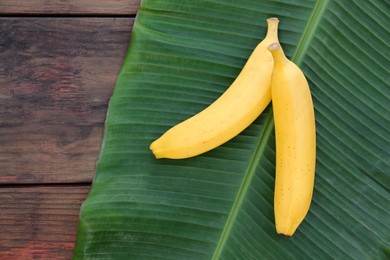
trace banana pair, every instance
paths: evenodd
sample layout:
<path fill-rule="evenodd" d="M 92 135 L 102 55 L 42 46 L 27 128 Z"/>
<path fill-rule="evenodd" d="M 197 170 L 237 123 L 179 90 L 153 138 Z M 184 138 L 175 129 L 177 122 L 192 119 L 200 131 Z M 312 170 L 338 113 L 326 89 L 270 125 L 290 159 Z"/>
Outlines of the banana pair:
<path fill-rule="evenodd" d="M 274 205 L 276 232 L 288 236 L 293 234 L 308 212 L 310 206 L 314 184 L 316 153 L 316 141 L 314 111 L 309 87 L 305 77 L 300 69 L 286 57 L 278 41 L 278 29 L 279 19 L 270 17 L 267 21 L 268 27 L 266 37 L 257 45 L 240 73 L 231 85 L 215 102 L 199 113 L 171 128 L 149 146 L 156 158 L 164 158 L 179 159 L 192 157 L 208 151 L 226 142 L 236 136 L 251 124 L 263 111 L 272 99 L 276 145 L 276 167 Z"/>

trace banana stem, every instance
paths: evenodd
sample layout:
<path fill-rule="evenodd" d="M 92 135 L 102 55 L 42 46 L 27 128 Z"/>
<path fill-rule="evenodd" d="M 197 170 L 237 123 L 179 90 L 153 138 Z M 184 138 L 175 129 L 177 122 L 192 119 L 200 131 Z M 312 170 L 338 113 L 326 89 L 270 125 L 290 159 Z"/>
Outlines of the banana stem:
<path fill-rule="evenodd" d="M 285 62 L 287 59 L 281 46 L 280 43 L 276 42 L 274 42 L 268 46 L 268 50 L 271 52 L 275 62 L 275 64 L 279 64 Z"/>
<path fill-rule="evenodd" d="M 279 19 L 275 17 L 272 17 L 267 19 L 267 31 L 266 38 L 270 38 L 271 37 L 277 40 L 278 40 L 278 29 Z"/>

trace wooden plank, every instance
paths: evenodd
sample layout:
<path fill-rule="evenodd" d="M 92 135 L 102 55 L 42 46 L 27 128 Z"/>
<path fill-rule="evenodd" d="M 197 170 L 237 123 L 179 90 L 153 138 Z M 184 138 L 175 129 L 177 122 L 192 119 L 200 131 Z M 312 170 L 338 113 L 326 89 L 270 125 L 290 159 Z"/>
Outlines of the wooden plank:
<path fill-rule="evenodd" d="M 0 259 L 71 259 L 77 232 L 77 226 L 79 213 L 81 204 L 85 199 L 89 190 L 89 186 L 62 186 L 7 187 L 0 187 Z"/>
<path fill-rule="evenodd" d="M 0 15 L 46 14 L 59 15 L 59 14 L 66 15 L 128 15 L 134 16 L 139 8 L 140 0 L 112 0 L 108 1 L 106 0 L 30 0 L 28 1 L 24 0 L 0 0 Z"/>
<path fill-rule="evenodd" d="M 94 176 L 95 164 L 100 146 L 106 113 L 116 77 L 120 69 L 127 48 L 134 19 L 128 18 L 0 18 L 0 166 L 0 183 L 53 183 L 90 182 Z"/>

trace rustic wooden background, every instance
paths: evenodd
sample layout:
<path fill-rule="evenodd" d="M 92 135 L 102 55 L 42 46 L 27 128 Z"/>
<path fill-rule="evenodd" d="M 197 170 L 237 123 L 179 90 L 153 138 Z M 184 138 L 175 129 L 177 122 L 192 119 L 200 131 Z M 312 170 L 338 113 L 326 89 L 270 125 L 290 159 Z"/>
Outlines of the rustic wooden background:
<path fill-rule="evenodd" d="M 108 102 L 111 96 L 115 80 L 127 49 L 135 16 L 141 0 L 0 0 L 0 259 L 71 259 L 75 241 L 78 217 L 80 206 L 87 196 L 95 171 L 95 166 L 101 142 Z"/>

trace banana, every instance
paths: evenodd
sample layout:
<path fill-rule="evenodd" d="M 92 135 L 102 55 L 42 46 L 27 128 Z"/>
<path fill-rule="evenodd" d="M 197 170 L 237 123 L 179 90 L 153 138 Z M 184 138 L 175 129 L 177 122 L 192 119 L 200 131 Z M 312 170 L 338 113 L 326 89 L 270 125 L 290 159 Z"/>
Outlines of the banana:
<path fill-rule="evenodd" d="M 276 148 L 276 173 L 275 182 L 274 205 L 275 223 L 277 233 L 291 237 L 305 217 L 309 209 L 311 203 L 314 185 L 316 156 L 316 136 L 314 110 L 309 86 L 305 77 L 301 70 L 285 56 L 280 44 L 278 42 L 271 44 L 268 48 L 274 57 L 274 67 L 271 83 L 272 102 L 274 117 Z"/>
<path fill-rule="evenodd" d="M 268 18 L 267 23 L 268 27 L 266 36 L 256 47 L 241 71 L 229 88 L 214 102 L 202 111 L 186 120 L 171 128 L 149 146 L 156 158 L 164 158 L 179 159 L 191 157 L 204 153 L 226 142 L 236 136 L 253 122 L 262 112 L 270 102 L 271 98 L 271 78 L 273 66 L 273 59 L 271 54 L 266 48 L 273 42 L 278 41 L 278 28 L 279 20 L 276 18 Z"/>

